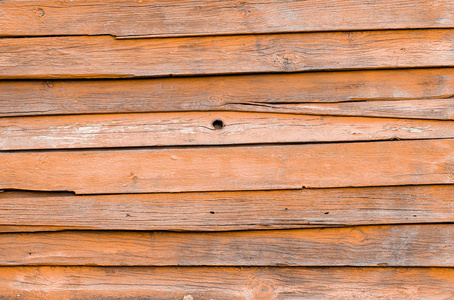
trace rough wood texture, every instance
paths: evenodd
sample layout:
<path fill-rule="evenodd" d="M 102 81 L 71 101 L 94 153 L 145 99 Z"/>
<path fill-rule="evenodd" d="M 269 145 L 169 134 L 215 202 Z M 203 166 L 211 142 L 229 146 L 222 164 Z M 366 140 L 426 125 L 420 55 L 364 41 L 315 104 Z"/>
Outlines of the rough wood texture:
<path fill-rule="evenodd" d="M 0 265 L 87 265 L 110 266 L 409 266 L 424 267 L 431 266 L 454 267 L 454 225 L 432 225 L 359 226 L 361 227 L 256 231 L 201 233 L 143 232 L 83 232 L 5 233 L 0 234 Z"/>
<path fill-rule="evenodd" d="M 77 267 L 1 267 L 0 272 L 0 292 L 4 299 L 32 299 L 43 298 L 52 300 L 69 299 L 185 299 L 207 300 L 214 299 L 248 300 L 265 299 L 324 299 L 452 299 L 454 295 L 454 270 L 450 268 L 224 268 L 133 268 L 129 267 L 117 268 Z"/>
<path fill-rule="evenodd" d="M 0 118 L 0 150 L 54 149 L 75 148 L 135 147 L 144 146 L 210 145 L 313 142 L 362 141 L 401 139 L 423 139 L 454 138 L 454 122 L 446 121 L 408 120 L 373 118 L 306 116 L 286 114 L 215 112 L 131 114 L 56 116 Z"/>
<path fill-rule="evenodd" d="M 152 1 L 143 0 L 137 1 L 117 0 L 108 2 L 97 0 L 73 0 L 69 2 L 41 1 L 0 1 L 0 36 L 66 35 L 90 35 L 109 34 L 121 37 L 150 36 L 156 37 L 169 36 L 259 33 L 268 32 L 325 31 L 372 29 L 454 27 L 453 4 L 448 1 L 434 1 L 414 0 L 410 1 L 388 0 L 377 2 L 367 2 L 359 0 L 340 0 L 327 2 L 322 0 L 300 1 L 265 1 L 259 2 L 248 0 L 237 2 L 226 0 L 211 2 L 193 0 L 175 1 L 164 0 Z"/>
<path fill-rule="evenodd" d="M 454 140 L 420 140 L 416 141 L 400 141 L 328 144 L 315 144 L 276 146 L 222 147 L 167 149 L 59 151 L 27 152 L 0 152 L 0 188 L 7 189 L 54 191 L 72 191 L 81 194 L 163 192 L 285 189 L 362 186 L 405 185 L 454 183 L 453 171 L 454 157 Z"/>
<path fill-rule="evenodd" d="M 0 195 L 0 232 L 78 229 L 117 230 L 161 230 L 184 231 L 208 231 L 297 228 L 327 226 L 380 224 L 443 223 L 454 222 L 454 186 L 437 186 L 419 186 L 333 189 L 309 189 L 297 191 L 267 191 L 163 194 L 141 194 L 94 196 L 74 196 L 67 194 L 52 194 L 7 192 Z"/>
<path fill-rule="evenodd" d="M 0 116 L 107 113 L 186 111 L 229 110 L 233 109 L 248 111 L 261 110 L 300 113 L 389 116 L 402 118 L 443 119 L 453 118 L 453 99 L 443 100 L 454 96 L 454 69 L 444 68 L 438 69 L 393 70 L 329 72 L 289 74 L 277 74 L 180 78 L 108 80 L 79 81 L 75 80 L 55 81 L 0 81 Z M 356 103 L 346 103 L 338 105 L 314 105 L 313 103 L 347 102 L 360 101 Z M 394 100 L 416 100 L 414 101 L 396 101 Z M 364 100 L 376 101 L 369 103 Z"/>
<path fill-rule="evenodd" d="M 351 116 L 385 117 L 398 118 L 421 119 L 454 120 L 454 99 L 434 100 L 431 99 L 427 100 L 397 101 L 378 101 L 356 102 L 332 103 L 285 104 L 264 104 L 260 103 L 254 104 L 236 104 L 228 105 L 230 110 L 239 111 L 270 112 L 316 115 Z"/>
<path fill-rule="evenodd" d="M 5 53 L 0 58 L 0 79 L 16 79 L 87 78 L 107 78 L 188 75 L 247 73 L 266 72 L 285 72 L 358 69 L 435 67 L 454 66 L 454 31 L 449 29 L 415 30 L 289 34 L 228 36 L 185 38 L 117 40 L 109 36 L 46 37 L 25 39 L 19 38 L 0 38 L 0 53 Z"/>

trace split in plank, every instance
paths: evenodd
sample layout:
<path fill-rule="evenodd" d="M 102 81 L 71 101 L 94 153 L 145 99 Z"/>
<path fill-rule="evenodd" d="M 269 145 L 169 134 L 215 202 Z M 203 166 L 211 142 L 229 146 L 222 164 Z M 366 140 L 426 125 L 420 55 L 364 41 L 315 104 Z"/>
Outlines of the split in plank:
<path fill-rule="evenodd" d="M 454 29 L 434 29 L 432 30 L 412 30 L 283 34 L 153 39 L 120 40 L 107 36 L 41 37 L 27 39 L 9 38 L 0 39 L 0 79 L 97 78 L 152 77 L 180 75 L 228 74 L 270 72 L 287 72 L 391 68 L 454 67 Z"/>
<path fill-rule="evenodd" d="M 221 299 L 244 300 L 267 299 L 360 299 L 454 299 L 454 270 L 450 268 L 274 268 L 246 268 L 212 267 L 194 268 L 140 267 L 43 267 L 0 267 L 0 293 L 4 299 L 32 299 L 43 298 L 51 300 L 73 299 L 182 299 L 186 296 L 198 300 Z"/>
<path fill-rule="evenodd" d="M 374 29 L 454 27 L 453 4 L 448 1 L 440 1 L 430 2 L 422 0 L 403 1 L 395 0 L 383 0 L 378 3 L 358 0 L 339 0 L 327 2 L 323 0 L 297 1 L 260 1 L 245 0 L 238 2 L 223 0 L 217 1 L 177 0 L 137 1 L 117 0 L 108 2 L 97 0 L 73 0 L 69 2 L 57 2 L 50 0 L 12 0 L 0 2 L 0 36 L 96 35 L 108 34 L 124 38 L 142 36 L 156 37 L 206 35 L 311 31 L 326 31 Z"/>
<path fill-rule="evenodd" d="M 0 152 L 0 188 L 41 191 L 73 191 L 80 194 L 210 191 L 293 189 L 305 187 L 317 188 L 403 185 L 448 184 L 454 183 L 454 139 L 437 140 L 394 141 L 293 145 L 178 148 L 139 149 L 115 150 L 69 150 L 28 152 Z"/>
<path fill-rule="evenodd" d="M 297 73 L 293 74 L 273 74 L 179 78 L 98 80 L 80 81 L 75 80 L 53 81 L 0 81 L 0 116 L 45 115 L 107 113 L 156 112 L 227 110 L 283 112 L 306 114 L 327 114 L 408 118 L 435 119 L 454 119 L 453 102 L 452 98 L 454 94 L 454 68 L 437 69 L 389 70 Z M 356 102 L 337 105 L 314 105 L 315 103 Z M 394 100 L 418 100 L 400 102 Z M 369 104 L 368 100 L 378 101 Z"/>
<path fill-rule="evenodd" d="M 181 112 L 175 113 L 89 115 L 25 117 L 0 118 L 0 150 L 54 149 L 75 148 L 139 147 L 154 146 L 211 145 L 282 143 L 322 142 L 389 140 L 394 139 L 429 139 L 454 138 L 454 121 L 408 120 L 377 118 L 338 117 L 259 113 L 231 112 Z"/>
<path fill-rule="evenodd" d="M 360 226 L 356 227 L 279 230 L 198 233 L 106 231 L 102 232 L 92 231 L 87 232 L 73 231 L 25 233 L 0 233 L 0 265 L 6 266 L 33 265 L 86 265 L 109 266 L 378 266 L 417 267 L 454 267 L 454 224 L 430 225 Z"/>
<path fill-rule="evenodd" d="M 437 186 L 412 186 L 369 188 L 313 189 L 286 191 L 270 191 L 152 194 L 138 194 L 79 196 L 61 193 L 37 193 L 7 192 L 0 194 L 0 232 L 78 229 L 77 230 L 158 230 L 185 231 L 219 231 L 230 230 L 275 229 L 355 225 L 430 223 L 454 223 L 454 186 L 435 185 Z"/>

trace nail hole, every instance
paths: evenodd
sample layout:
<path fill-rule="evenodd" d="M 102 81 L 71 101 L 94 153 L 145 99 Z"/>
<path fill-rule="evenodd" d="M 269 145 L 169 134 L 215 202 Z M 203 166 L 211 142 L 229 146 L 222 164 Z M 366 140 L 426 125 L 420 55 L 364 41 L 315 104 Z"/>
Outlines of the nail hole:
<path fill-rule="evenodd" d="M 329 214 L 329 212 L 325 212 L 325 215 Z"/>
<path fill-rule="evenodd" d="M 210 214 L 215 214 L 215 212 L 214 211 L 210 211 Z"/>
<path fill-rule="evenodd" d="M 214 128 L 214 129 L 218 130 L 223 128 L 224 126 L 224 124 L 222 120 L 217 120 L 213 121 L 212 125 Z"/>

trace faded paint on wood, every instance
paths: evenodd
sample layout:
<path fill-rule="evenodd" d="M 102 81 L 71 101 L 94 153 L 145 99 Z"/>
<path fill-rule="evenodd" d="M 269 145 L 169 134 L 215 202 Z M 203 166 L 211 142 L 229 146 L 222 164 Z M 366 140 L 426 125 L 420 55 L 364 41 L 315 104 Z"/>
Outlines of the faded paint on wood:
<path fill-rule="evenodd" d="M 108 113 L 196 111 L 219 110 L 270 111 L 297 113 L 377 116 L 405 118 L 438 119 L 452 119 L 454 114 L 453 109 L 453 100 L 444 98 L 452 98 L 454 94 L 454 68 L 438 69 L 390 70 L 332 72 L 322 72 L 290 74 L 271 74 L 182 78 L 98 80 L 82 81 L 73 80 L 57 81 L 0 81 L 0 116 L 43 115 Z M 328 105 L 313 105 L 317 103 L 353 102 L 360 102 Z M 397 100 L 415 100 L 410 102 Z"/>
<path fill-rule="evenodd" d="M 149 36 L 154 37 L 198 35 L 241 34 L 306 31 L 329 31 L 371 29 L 454 27 L 453 4 L 448 1 L 434 1 L 414 0 L 410 1 L 388 0 L 377 2 L 367 2 L 359 0 L 339 0 L 328 2 L 322 0 L 300 1 L 266 1 L 258 2 L 250 0 L 235 2 L 226 0 L 210 2 L 192 0 L 178 1 L 161 0 L 150 1 L 144 0 L 136 1 L 118 0 L 105 2 L 98 0 L 73 0 L 69 2 L 41 1 L 43 0 L 19 1 L 0 1 L 0 10 L 2 14 L 0 20 L 0 36 L 69 35 L 90 35 L 109 34 L 121 37 Z"/>
<path fill-rule="evenodd" d="M 204 233 L 138 232 L 80 232 L 20 233 L 0 233 L 0 265 L 86 265 L 109 266 L 397 266 L 430 267 L 454 267 L 454 224 L 431 225 L 359 226 L 361 227 L 255 231 Z"/>
<path fill-rule="evenodd" d="M 198 148 L 115 150 L 108 151 L 96 150 L 71 151 L 13 152 L 0 152 L 0 189 L 12 189 L 53 191 L 73 191 L 79 194 L 163 192 L 290 189 L 334 187 L 439 184 L 454 184 L 454 140 L 429 140 L 317 144 L 273 146 L 203 147 Z"/>
<path fill-rule="evenodd" d="M 20 118 L 0 118 L 0 150 L 7 150 L 89 148 L 126 147 L 198 145 L 260 144 L 265 143 L 328 142 L 357 141 L 454 138 L 454 122 L 446 121 L 403 120 L 395 119 L 373 118 L 302 116 L 287 114 L 215 112 L 182 112 L 176 113 L 129 114 L 26 117 Z"/>
<path fill-rule="evenodd" d="M 436 29 L 432 30 L 413 30 L 287 34 L 228 36 L 155 39 L 117 40 L 109 36 L 40 37 L 27 39 L 17 38 L 0 38 L 0 53 L 5 53 L 0 59 L 0 79 L 32 79 L 73 78 L 114 78 L 183 75 L 226 74 L 269 72 L 286 72 L 363 69 L 394 68 L 439 67 L 454 66 L 454 31 L 447 29 Z"/>
<path fill-rule="evenodd" d="M 102 268 L 90 267 L 42 267 L 0 267 L 0 292 L 5 299 L 17 299 L 19 294 L 21 299 L 35 299 L 39 296 L 50 300 L 71 299 L 129 299 L 133 298 L 172 299 L 200 299 L 204 300 L 215 299 L 249 300 L 262 299 L 356 299 L 450 299 L 454 297 L 454 270 L 450 268 L 274 268 L 228 268 L 224 267 L 210 268 L 156 268 L 106 267 Z"/>
<path fill-rule="evenodd" d="M 99 195 L 91 196 L 73 196 L 69 194 L 8 192 L 0 194 L 0 232 L 79 229 L 88 230 L 161 230 L 184 231 L 209 231 L 265 229 L 282 229 L 312 227 L 381 224 L 442 223 L 454 222 L 454 186 L 435 185 L 437 186 L 416 186 L 332 189 L 308 189 L 296 191 L 259 191 L 237 192 L 195 193 Z"/>

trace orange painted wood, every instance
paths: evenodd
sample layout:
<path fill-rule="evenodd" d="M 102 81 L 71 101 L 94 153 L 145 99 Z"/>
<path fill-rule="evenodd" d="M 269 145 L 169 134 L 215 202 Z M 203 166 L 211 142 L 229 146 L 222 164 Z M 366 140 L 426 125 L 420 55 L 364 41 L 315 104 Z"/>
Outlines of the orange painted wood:
<path fill-rule="evenodd" d="M 304 228 L 308 227 L 383 224 L 440 223 L 454 222 L 454 186 L 435 185 L 437 186 L 411 186 L 370 188 L 308 189 L 297 191 L 269 191 L 151 194 L 135 194 L 88 196 L 73 196 L 69 194 L 52 194 L 8 192 L 0 194 L 0 232 L 79 229 L 86 230 L 159 230 L 186 231 L 207 231 Z"/>
<path fill-rule="evenodd" d="M 432 225 L 361 226 L 357 227 L 312 229 L 225 232 L 209 233 L 137 232 L 94 231 L 90 232 L 71 231 L 34 233 L 0 233 L 0 265 L 88 265 L 111 266 L 405 266 L 426 267 L 430 266 L 447 267 L 454 267 L 454 224 Z"/>
<path fill-rule="evenodd" d="M 267 72 L 287 72 L 331 70 L 454 66 L 453 30 L 448 29 L 433 30 L 412 30 L 291 34 L 256 35 L 155 39 L 117 40 L 109 36 L 46 37 L 25 39 L 11 38 L 0 39 L 0 52 L 5 54 L 0 59 L 0 79 L 20 79 L 83 78 L 110 78 L 185 75 L 224 74 Z"/>
<path fill-rule="evenodd" d="M 103 113 L 189 111 L 226 110 L 284 112 L 307 114 L 383 116 L 403 118 L 438 119 L 453 119 L 453 100 L 449 99 L 454 93 L 454 68 L 438 69 L 392 70 L 305 73 L 207 77 L 122 80 L 60 81 L 0 81 L 0 116 Z M 360 101 L 355 103 L 320 105 L 314 103 L 349 102 Z M 396 100 L 415 100 L 410 102 Z"/>
<path fill-rule="evenodd" d="M 304 187 L 336 187 L 431 184 L 454 184 L 453 170 L 454 140 L 446 140 L 429 140 L 326 144 L 287 145 L 283 146 L 213 147 L 170 149 L 112 150 L 20 152 L 0 152 L 0 189 L 9 189 L 53 191 L 73 191 L 80 194 L 163 192 L 286 189 L 300 189 Z"/>
<path fill-rule="evenodd" d="M 369 141 L 373 140 L 454 138 L 454 122 L 446 121 L 410 120 L 370 118 L 314 116 L 283 114 L 229 112 L 182 112 L 177 113 L 127 114 L 58 116 L 0 118 L 0 150 L 7 150 L 86 148 L 157 146 L 192 145 L 218 145 L 274 143 L 316 142 L 351 141 Z"/>
<path fill-rule="evenodd" d="M 328 103 L 278 104 L 267 104 L 263 103 L 251 104 L 236 104 L 228 105 L 229 110 L 240 111 L 271 112 L 280 113 L 305 114 L 314 115 L 351 116 L 386 117 L 397 118 L 422 119 L 449 120 L 454 120 L 454 99 L 435 99 L 404 101 L 379 101 L 332 103 Z"/>
<path fill-rule="evenodd" d="M 454 27 L 454 18 L 451 13 L 454 5 L 448 1 L 438 1 L 434 2 L 419 0 L 406 1 L 388 0 L 377 2 L 366 2 L 358 0 L 340 0 L 328 2 L 322 0 L 300 1 L 268 1 L 256 2 L 249 0 L 234 2 L 226 0 L 211 2 L 202 2 L 193 0 L 175 1 L 162 0 L 156 1 L 141 0 L 137 1 L 116 0 L 107 2 L 98 0 L 75 0 L 68 2 L 42 1 L 37 0 L 25 1 L 1 1 L 0 36 L 59 35 L 90 35 L 109 34 L 122 37 L 151 36 L 155 37 L 170 36 L 225 34 L 234 34 L 274 32 L 317 31 L 372 29 L 408 28 Z"/>
<path fill-rule="evenodd" d="M 4 267 L 0 268 L 0 293 L 7 299 L 30 299 L 43 298 L 52 300 L 69 299 L 141 299 L 221 299 L 244 300 L 267 299 L 404 299 L 449 299 L 454 297 L 454 270 L 450 268 L 245 268 L 212 267 L 208 268 L 151 268 L 113 267 L 109 268 L 89 267 Z"/>

